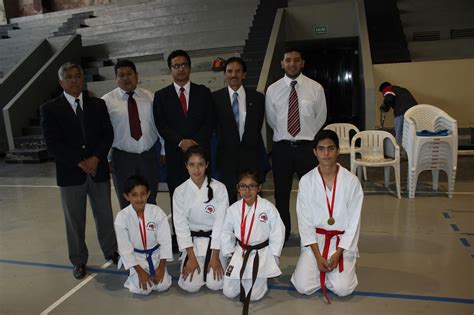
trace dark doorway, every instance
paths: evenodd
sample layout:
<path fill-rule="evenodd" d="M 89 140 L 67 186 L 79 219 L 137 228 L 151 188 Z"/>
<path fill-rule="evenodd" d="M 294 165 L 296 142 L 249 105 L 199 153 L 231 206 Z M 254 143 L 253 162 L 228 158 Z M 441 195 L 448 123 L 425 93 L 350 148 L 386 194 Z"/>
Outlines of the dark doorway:
<path fill-rule="evenodd" d="M 363 107 L 360 100 L 359 89 L 359 71 L 358 38 L 356 37 L 348 38 L 323 39 L 319 40 L 303 41 L 287 43 L 301 48 L 303 52 L 305 61 L 304 74 L 320 83 L 324 87 L 328 111 L 327 121 L 326 124 L 335 123 L 352 123 L 362 130 L 364 125 Z"/>

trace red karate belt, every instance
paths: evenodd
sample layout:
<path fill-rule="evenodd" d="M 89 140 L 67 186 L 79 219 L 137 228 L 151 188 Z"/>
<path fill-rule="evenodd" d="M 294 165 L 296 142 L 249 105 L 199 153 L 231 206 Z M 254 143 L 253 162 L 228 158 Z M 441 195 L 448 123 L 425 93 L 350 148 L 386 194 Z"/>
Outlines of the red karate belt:
<path fill-rule="evenodd" d="M 336 237 L 336 248 L 338 247 L 340 240 L 339 234 L 340 235 L 344 234 L 344 231 L 334 230 L 327 230 L 320 228 L 316 228 L 316 233 L 318 234 L 325 235 L 325 239 L 323 252 L 323 256 L 327 261 L 330 244 L 333 237 Z M 327 291 L 325 286 L 326 274 L 325 272 L 320 272 L 320 281 L 321 289 L 328 303 L 331 304 L 327 294 Z M 341 255 L 338 264 L 339 268 L 339 272 L 343 272 L 344 268 L 343 267 L 343 255 Z"/>

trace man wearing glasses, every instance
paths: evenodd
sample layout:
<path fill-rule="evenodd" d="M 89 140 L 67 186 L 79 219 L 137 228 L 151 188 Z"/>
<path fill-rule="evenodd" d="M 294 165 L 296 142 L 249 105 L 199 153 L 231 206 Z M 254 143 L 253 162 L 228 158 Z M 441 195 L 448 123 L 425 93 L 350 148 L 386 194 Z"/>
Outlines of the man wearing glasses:
<path fill-rule="evenodd" d="M 198 144 L 208 151 L 212 125 L 211 113 L 212 101 L 211 92 L 207 87 L 190 82 L 191 62 L 189 55 L 184 50 L 175 50 L 168 56 L 167 61 L 170 72 L 174 82 L 170 85 L 160 90 L 155 93 L 153 105 L 154 109 L 154 118 L 157 128 L 165 143 L 165 149 L 167 170 L 168 186 L 171 198 L 176 187 L 185 181 L 189 176 L 185 167 L 184 152 L 191 146 Z"/>

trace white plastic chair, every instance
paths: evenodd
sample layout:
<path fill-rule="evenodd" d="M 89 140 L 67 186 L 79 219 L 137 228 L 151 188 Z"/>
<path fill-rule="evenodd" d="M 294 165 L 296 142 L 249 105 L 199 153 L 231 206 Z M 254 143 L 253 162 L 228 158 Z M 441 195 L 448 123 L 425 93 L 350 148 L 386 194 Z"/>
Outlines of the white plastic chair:
<path fill-rule="evenodd" d="M 339 141 L 339 154 L 350 154 L 350 135 L 351 131 L 355 131 L 355 134 L 361 131 L 354 125 L 349 123 L 335 123 L 327 125 L 324 129 L 327 130 L 332 130 L 337 134 Z M 365 166 L 363 169 L 364 180 L 368 180 Z"/>
<path fill-rule="evenodd" d="M 458 136 L 457 121 L 451 117 L 444 111 L 434 106 L 425 104 L 420 104 L 409 109 L 404 115 L 404 125 L 402 146 L 406 150 L 408 158 L 408 182 L 409 198 L 414 198 L 419 174 L 426 170 L 431 170 L 432 174 L 432 184 L 433 190 L 438 190 L 439 171 L 442 170 L 446 172 L 448 179 L 448 194 L 451 199 L 453 195 L 457 164 Z M 435 131 L 443 130 L 448 129 L 448 136 L 417 136 L 417 132 L 422 130 Z"/>
<path fill-rule="evenodd" d="M 384 183 L 385 187 L 389 187 L 390 167 L 394 168 L 397 197 L 401 199 L 400 180 L 400 148 L 397 143 L 395 138 L 389 132 L 377 130 L 371 130 L 369 131 L 363 131 L 358 133 L 352 138 L 350 151 L 351 161 L 351 172 L 356 175 L 358 167 L 384 167 Z M 360 147 L 356 147 L 356 141 L 360 138 Z M 388 150 L 392 153 L 394 157 L 387 156 Z M 392 145 L 392 148 L 387 148 Z"/>
<path fill-rule="evenodd" d="M 350 131 L 355 131 L 355 133 L 359 133 L 359 129 L 354 125 L 347 123 L 336 123 L 332 124 L 329 124 L 323 129 L 335 131 L 339 139 L 339 154 L 350 154 Z"/>

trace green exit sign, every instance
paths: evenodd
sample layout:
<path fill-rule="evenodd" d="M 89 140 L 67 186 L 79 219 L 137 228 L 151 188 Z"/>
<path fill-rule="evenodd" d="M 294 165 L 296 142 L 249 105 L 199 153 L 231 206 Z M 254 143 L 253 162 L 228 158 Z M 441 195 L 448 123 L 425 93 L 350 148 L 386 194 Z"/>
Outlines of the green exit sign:
<path fill-rule="evenodd" d="M 327 25 L 317 25 L 315 26 L 314 27 L 314 31 L 315 35 L 320 35 L 327 34 Z"/>

